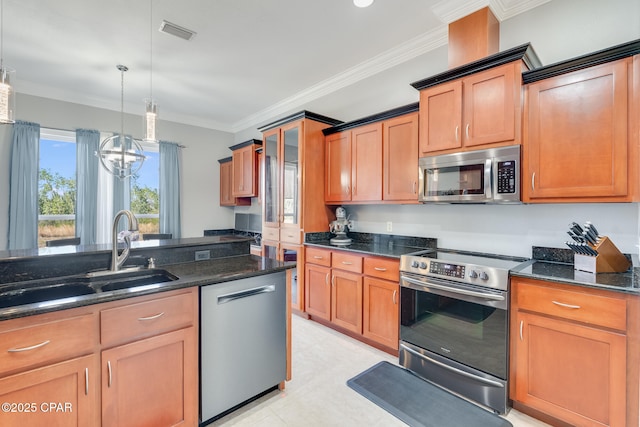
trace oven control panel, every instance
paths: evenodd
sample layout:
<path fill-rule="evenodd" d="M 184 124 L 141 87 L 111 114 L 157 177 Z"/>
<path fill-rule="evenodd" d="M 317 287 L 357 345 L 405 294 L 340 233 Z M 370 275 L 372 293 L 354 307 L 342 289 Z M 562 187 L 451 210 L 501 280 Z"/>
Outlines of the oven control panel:
<path fill-rule="evenodd" d="M 448 263 L 444 263 L 432 261 L 431 260 L 430 265 L 429 273 L 441 275 L 463 279 L 465 278 L 465 266 Z"/>

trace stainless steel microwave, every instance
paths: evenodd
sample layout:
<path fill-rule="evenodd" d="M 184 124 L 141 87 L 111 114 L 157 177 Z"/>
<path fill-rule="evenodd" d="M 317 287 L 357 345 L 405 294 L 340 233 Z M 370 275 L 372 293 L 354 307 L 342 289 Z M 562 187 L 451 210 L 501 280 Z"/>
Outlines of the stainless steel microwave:
<path fill-rule="evenodd" d="M 419 185 L 419 201 L 425 203 L 431 202 L 440 203 L 521 203 L 520 182 L 520 168 L 521 162 L 520 145 L 512 146 L 424 157 L 419 159 L 420 178 Z"/>

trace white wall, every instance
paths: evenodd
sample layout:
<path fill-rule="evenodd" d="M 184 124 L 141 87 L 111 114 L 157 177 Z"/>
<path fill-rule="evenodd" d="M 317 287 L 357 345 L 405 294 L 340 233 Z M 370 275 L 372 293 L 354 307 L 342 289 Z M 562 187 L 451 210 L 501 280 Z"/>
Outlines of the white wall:
<path fill-rule="evenodd" d="M 160 120 L 158 126 L 159 137 L 163 140 L 176 142 L 186 146 L 181 152 L 182 169 L 181 184 L 181 207 L 182 237 L 201 237 L 205 229 L 233 228 L 233 209 L 219 206 L 219 165 L 217 160 L 232 155 L 228 147 L 233 145 L 233 135 L 229 133 L 164 121 Z M 38 123 L 43 127 L 73 130 L 77 128 L 97 129 L 103 131 L 120 131 L 120 112 L 101 109 L 26 95 L 18 94 L 16 107 L 18 119 Z M 11 126 L 0 126 L 0 250 L 7 248 L 10 156 L 11 134 Z M 142 120 L 140 116 L 125 114 L 125 131 L 139 138 L 142 131 Z"/>

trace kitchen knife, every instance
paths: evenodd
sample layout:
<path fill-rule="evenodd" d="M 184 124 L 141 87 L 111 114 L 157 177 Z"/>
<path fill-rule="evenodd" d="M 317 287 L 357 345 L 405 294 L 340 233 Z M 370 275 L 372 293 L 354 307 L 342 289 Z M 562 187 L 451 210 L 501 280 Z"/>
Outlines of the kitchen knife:
<path fill-rule="evenodd" d="M 584 239 L 580 236 L 579 236 L 572 232 L 574 231 L 567 231 L 567 234 L 572 237 L 572 238 L 575 242 L 580 243 L 584 242 Z"/>
<path fill-rule="evenodd" d="M 594 238 L 593 238 L 591 234 L 590 234 L 585 230 L 584 232 L 583 230 L 582 236 L 587 242 L 592 244 L 595 245 L 597 244 L 597 240 Z"/>
<path fill-rule="evenodd" d="M 598 237 L 593 231 L 590 227 L 586 226 L 585 228 L 585 232 L 590 238 L 590 240 L 594 245 L 597 244 L 597 243 L 599 239 Z"/>
<path fill-rule="evenodd" d="M 572 231 L 577 235 L 581 235 L 583 231 L 582 227 L 578 224 L 576 222 L 572 222 L 569 226 Z"/>
<path fill-rule="evenodd" d="M 596 240 L 596 241 L 600 240 L 600 237 L 597 232 L 590 223 L 587 222 L 585 225 L 585 231 L 592 236 L 592 238 Z"/>
<path fill-rule="evenodd" d="M 601 236 L 600 235 L 595 226 L 589 221 L 588 221 L 584 224 L 588 225 L 597 236 Z"/>

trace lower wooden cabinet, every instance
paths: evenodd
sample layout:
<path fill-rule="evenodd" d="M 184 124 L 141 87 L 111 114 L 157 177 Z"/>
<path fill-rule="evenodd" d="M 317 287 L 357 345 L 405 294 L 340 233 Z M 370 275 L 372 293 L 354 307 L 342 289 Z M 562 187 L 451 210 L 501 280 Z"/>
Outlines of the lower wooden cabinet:
<path fill-rule="evenodd" d="M 16 319 L 0 322 L 0 401 L 10 404 L 0 414 L 0 425 L 21 426 L 168 426 L 197 426 L 198 420 L 198 288 L 196 287 Z"/>
<path fill-rule="evenodd" d="M 99 375 L 98 358 L 94 355 L 89 355 L 29 370 L 0 379 L 0 400 L 3 406 L 0 415 L 0 424 L 7 426 L 35 427 L 48 426 L 82 427 L 100 425 Z"/>
<path fill-rule="evenodd" d="M 575 426 L 624 426 L 638 425 L 638 405 L 637 302 L 624 295 L 561 284 L 513 277 L 512 282 L 511 341 L 511 395 L 515 408 L 526 411 L 530 409 Z"/>
<path fill-rule="evenodd" d="M 102 352 L 102 426 L 197 426 L 198 414 L 191 402 L 197 401 L 198 379 L 197 370 L 193 368 L 192 363 L 197 360 L 197 338 L 193 327 L 179 330 L 110 349 Z"/>
<path fill-rule="evenodd" d="M 363 335 L 366 337 L 386 346 L 397 350 L 399 345 L 399 283 L 370 277 L 364 277 L 363 312 Z"/>
<path fill-rule="evenodd" d="M 399 260 L 376 256 L 356 255 L 347 251 L 322 249 L 306 246 L 305 267 L 305 311 L 313 318 L 371 344 L 378 345 L 388 351 L 398 351 L 399 342 Z"/>

